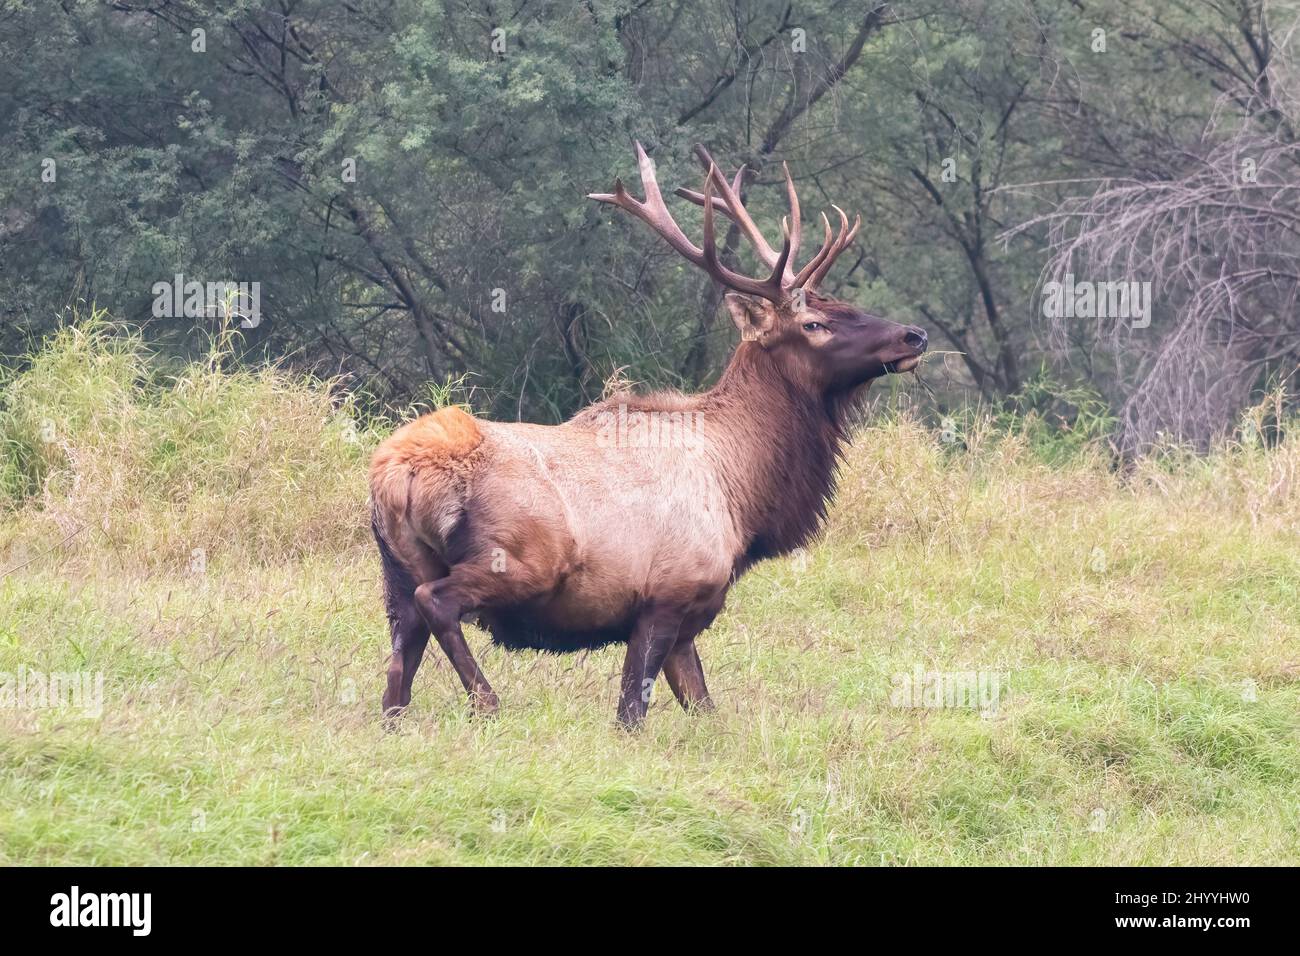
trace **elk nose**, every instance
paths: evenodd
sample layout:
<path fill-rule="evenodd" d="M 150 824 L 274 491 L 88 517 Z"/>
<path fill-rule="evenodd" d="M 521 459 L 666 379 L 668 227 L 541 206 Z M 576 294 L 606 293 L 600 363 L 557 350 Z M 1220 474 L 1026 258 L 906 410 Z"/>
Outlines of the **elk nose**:
<path fill-rule="evenodd" d="M 916 327 L 908 327 L 904 337 L 904 342 L 909 346 L 915 349 L 920 353 L 926 350 L 928 343 L 928 337 L 925 331 Z"/>

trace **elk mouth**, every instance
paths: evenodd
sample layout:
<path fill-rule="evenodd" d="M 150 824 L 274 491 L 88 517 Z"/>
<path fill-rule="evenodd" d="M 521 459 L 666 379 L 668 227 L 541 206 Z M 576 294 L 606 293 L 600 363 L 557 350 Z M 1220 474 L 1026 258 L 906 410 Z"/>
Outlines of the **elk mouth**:
<path fill-rule="evenodd" d="M 921 359 L 921 355 L 915 355 L 891 362 L 885 363 L 884 367 L 887 372 L 893 374 L 901 373 L 913 370 L 920 364 Z"/>

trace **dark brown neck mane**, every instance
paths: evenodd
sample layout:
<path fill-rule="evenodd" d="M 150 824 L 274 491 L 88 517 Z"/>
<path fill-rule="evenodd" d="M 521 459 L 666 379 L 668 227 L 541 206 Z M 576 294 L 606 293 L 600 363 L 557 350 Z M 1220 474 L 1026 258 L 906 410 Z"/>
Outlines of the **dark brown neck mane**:
<path fill-rule="evenodd" d="M 769 353 L 755 342 L 741 342 L 715 387 L 700 397 L 698 409 L 720 426 L 713 433 L 725 435 L 719 473 L 748 548 L 737 560 L 737 574 L 759 560 L 787 553 L 809 542 L 820 531 L 835 484 L 835 474 L 846 432 L 845 419 L 854 403 L 845 396 L 825 396 L 806 384 L 791 380 Z"/>

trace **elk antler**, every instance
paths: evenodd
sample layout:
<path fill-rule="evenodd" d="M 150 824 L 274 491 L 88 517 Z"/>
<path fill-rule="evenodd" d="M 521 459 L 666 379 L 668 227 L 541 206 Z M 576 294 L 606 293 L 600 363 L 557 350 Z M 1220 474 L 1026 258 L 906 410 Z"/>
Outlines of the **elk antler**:
<path fill-rule="evenodd" d="M 855 235 L 857 227 L 846 235 L 847 218 L 841 210 L 842 227 L 839 239 L 833 241 L 830 224 L 823 213 L 825 240 L 817 255 L 796 274 L 793 267 L 800 240 L 801 225 L 798 198 L 787 167 L 786 172 L 787 192 L 791 209 L 789 221 L 783 220 L 783 246 L 779 253 L 768 244 L 738 198 L 744 170 L 743 165 L 731 184 L 727 183 L 703 146 L 696 146 L 696 153 L 707 168 L 702 194 L 679 188 L 677 193 L 704 207 L 703 248 L 696 247 L 684 234 L 666 207 L 657 182 L 653 164 L 638 141 L 636 151 L 645 197 L 644 201 L 637 200 L 626 191 L 620 179 L 616 178 L 613 193 L 588 195 L 590 199 L 618 206 L 645 222 L 686 259 L 704 270 L 719 283 L 734 290 L 762 297 L 783 305 L 798 287 L 811 292 L 835 258 Z M 755 279 L 730 270 L 720 262 L 716 247 L 714 228 L 714 209 L 734 220 L 750 240 L 764 263 L 771 271 L 766 279 Z M 722 195 L 714 197 L 715 186 Z"/>
<path fill-rule="evenodd" d="M 833 242 L 830 221 L 822 214 L 825 238 L 817 254 L 797 273 L 793 272 L 800 236 L 800 212 L 798 199 L 787 164 L 782 163 L 791 211 L 792 252 L 787 263 L 785 276 L 788 289 L 802 288 L 807 292 L 813 292 L 839 256 L 855 238 L 861 226 L 861 217 L 857 216 L 853 228 L 849 229 L 847 215 L 837 206 L 833 206 L 839 215 L 841 223 L 838 235 Z M 769 267 L 773 265 L 776 254 L 762 236 L 741 201 L 739 194 L 746 167 L 742 164 L 729 185 L 720 172 L 714 174 L 720 195 L 712 198 L 712 205 L 735 222 L 750 240 L 763 260 Z M 716 170 L 716 165 L 704 145 L 697 144 L 693 151 L 705 168 Z M 683 187 L 676 190 L 676 194 L 698 205 L 705 205 L 704 194 Z"/>

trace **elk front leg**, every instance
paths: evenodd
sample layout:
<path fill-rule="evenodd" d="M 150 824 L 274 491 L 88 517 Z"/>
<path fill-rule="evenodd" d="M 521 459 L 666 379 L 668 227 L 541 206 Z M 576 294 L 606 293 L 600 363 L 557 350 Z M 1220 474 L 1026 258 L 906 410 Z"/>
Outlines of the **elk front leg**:
<path fill-rule="evenodd" d="M 636 729 L 644 720 L 654 682 L 668 655 L 676 642 L 683 616 L 680 612 L 652 608 L 643 611 L 636 621 L 628 646 L 623 669 L 617 719 L 621 726 L 628 730 Z"/>

